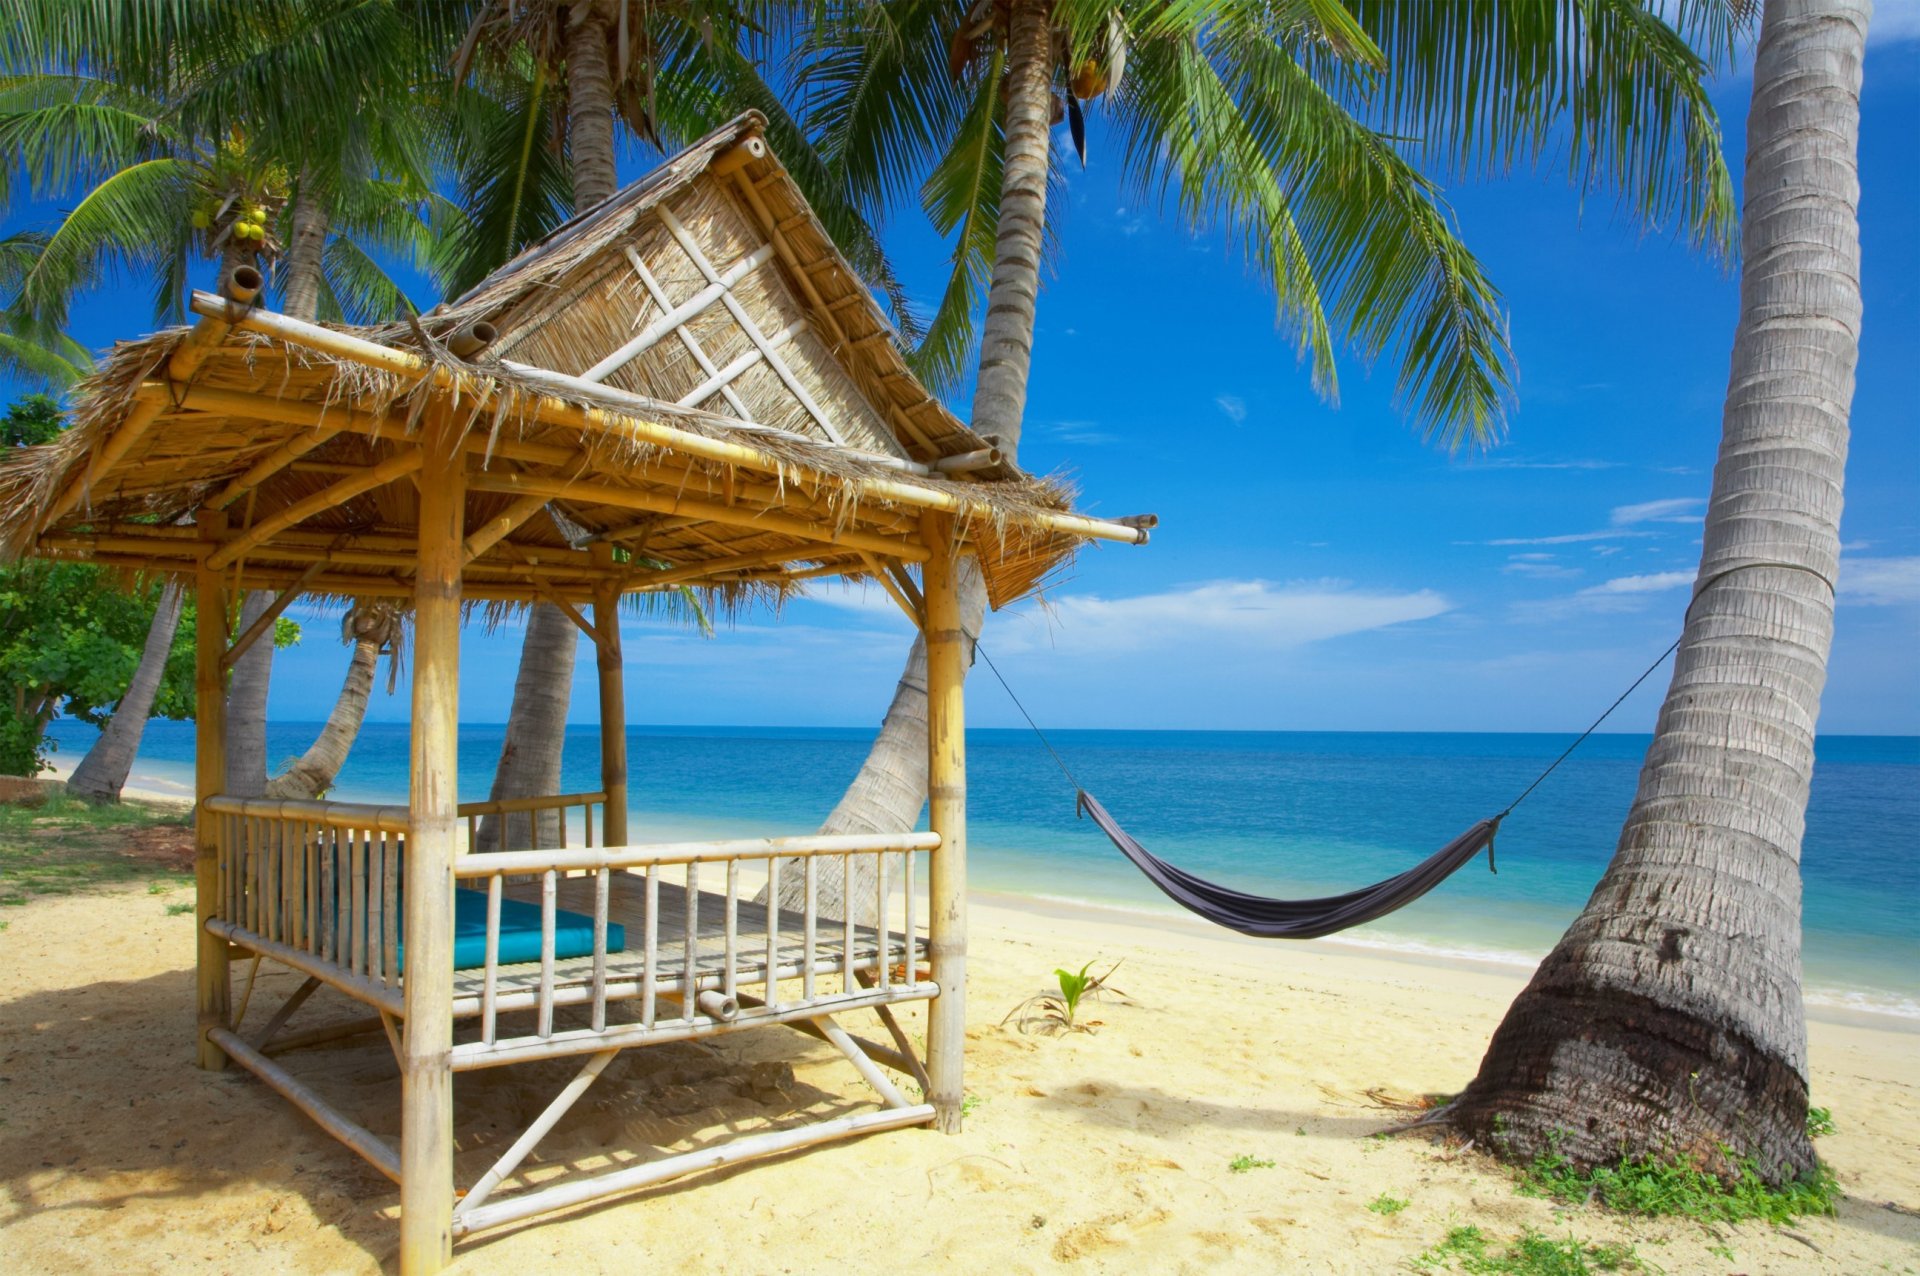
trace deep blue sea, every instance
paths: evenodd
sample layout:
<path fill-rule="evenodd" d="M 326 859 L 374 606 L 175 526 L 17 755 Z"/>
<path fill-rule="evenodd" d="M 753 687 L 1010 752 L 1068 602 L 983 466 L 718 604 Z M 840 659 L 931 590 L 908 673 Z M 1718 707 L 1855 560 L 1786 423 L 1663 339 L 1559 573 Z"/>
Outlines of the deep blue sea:
<path fill-rule="evenodd" d="M 1572 737 L 1518 734 L 1059 731 L 1052 737 L 1084 785 L 1157 854 L 1197 873 L 1265 894 L 1308 895 L 1349 889 L 1399 872 L 1512 799 Z M 1920 1017 L 1920 896 L 1910 872 L 1920 851 L 1920 737 L 1821 737 L 1803 850 L 1805 961 L 1809 1000 Z M 1356 942 L 1531 963 L 1543 956 L 1583 904 L 1609 859 L 1634 790 L 1648 736 L 1593 736 L 1505 824 L 1498 840 L 1498 875 L 1476 862 L 1417 904 L 1344 938 Z M 634 728 L 629 740 L 633 840 L 809 832 L 827 813 L 863 759 L 872 733 L 857 728 Z M 1172 909 L 1091 826 L 1075 819 L 1071 790 L 1033 735 L 1019 730 L 969 732 L 972 883 L 977 889 L 1174 915 Z M 405 724 L 367 724 L 333 797 L 404 802 L 409 740 Z M 156 721 L 146 733 L 135 782 L 191 792 L 192 725 Z M 504 729 L 496 724 L 462 727 L 461 792 L 471 799 L 486 795 Z M 563 788 L 574 792 L 598 788 L 597 728 L 569 731 Z M 283 723 L 270 728 L 270 756 L 291 760 L 312 740 L 316 724 Z M 76 761 L 93 737 L 83 724 L 56 723 L 63 759 Z"/>

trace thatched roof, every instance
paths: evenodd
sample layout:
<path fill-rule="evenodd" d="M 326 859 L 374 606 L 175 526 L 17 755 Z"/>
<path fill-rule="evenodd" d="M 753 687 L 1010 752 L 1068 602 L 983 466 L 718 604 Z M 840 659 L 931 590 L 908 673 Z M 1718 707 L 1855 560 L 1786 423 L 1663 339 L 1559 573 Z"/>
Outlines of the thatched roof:
<path fill-rule="evenodd" d="M 828 573 L 872 575 L 924 558 L 921 515 L 944 510 L 976 548 L 996 606 L 1035 590 L 1084 536 L 1144 540 L 1144 532 L 1069 515 L 1066 490 L 1008 467 L 911 376 L 876 301 L 838 252 L 746 115 L 532 247 L 468 294 L 410 324 L 358 329 L 304 324 L 205 293 L 194 296 L 200 324 L 120 344 L 78 394 L 75 424 L 59 442 L 0 459 L 0 552 L 82 556 L 136 570 L 186 572 L 204 557 L 244 587 L 291 587 L 344 596 L 410 595 L 417 517 L 418 436 L 427 412 L 448 412 L 467 433 L 467 597 L 511 603 L 555 597 L 578 603 L 609 579 L 628 592 L 698 585 L 728 600 Z M 477 354 L 468 345 L 490 323 L 499 335 Z M 225 510 L 227 530 L 199 513 Z"/>

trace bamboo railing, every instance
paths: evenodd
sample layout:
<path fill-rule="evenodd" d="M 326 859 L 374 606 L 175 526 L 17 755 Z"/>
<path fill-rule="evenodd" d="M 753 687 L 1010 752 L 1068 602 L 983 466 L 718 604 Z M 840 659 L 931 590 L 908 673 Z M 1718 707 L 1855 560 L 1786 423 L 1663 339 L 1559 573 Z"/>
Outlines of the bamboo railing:
<path fill-rule="evenodd" d="M 931 832 L 755 839 L 629 847 L 512 851 L 460 857 L 454 870 L 458 886 L 487 893 L 486 950 L 477 993 L 455 994 L 454 1015 L 480 1017 L 480 1040 L 454 1046 L 455 1068 L 485 1067 L 674 1039 L 696 1038 L 754 1024 L 813 1019 L 823 1013 L 937 995 L 938 987 L 919 975 L 917 937 L 927 915 L 918 857 L 936 852 L 941 839 Z M 537 978 L 502 986 L 500 951 L 502 903 L 508 882 L 538 880 L 542 939 Z M 844 880 L 853 881 L 856 856 L 873 860 L 877 928 L 820 915 L 819 864 L 827 857 L 839 858 Z M 556 936 L 561 884 L 568 875 L 592 878 L 590 976 L 580 978 L 582 957 L 569 964 L 574 977 L 560 979 Z M 805 906 L 798 912 L 749 907 L 758 924 L 743 925 L 741 905 L 765 884 L 765 899 L 778 900 L 782 872 L 803 873 Z M 608 948 L 614 874 L 632 874 L 621 887 L 641 893 L 637 914 L 626 912 L 626 948 L 615 956 Z M 502 1014 L 533 1010 L 532 1032 L 503 1036 Z M 588 1011 L 585 1027 L 557 1028 L 556 1009 L 583 1006 Z M 609 1024 L 608 1004 L 637 999 L 630 1022 Z M 679 918 L 663 918 L 662 884 L 679 898 Z M 708 943 L 718 927 L 717 953 Z"/>
<path fill-rule="evenodd" d="M 570 811 L 578 807 L 585 846 L 592 847 L 604 843 L 604 838 L 596 838 L 596 807 L 600 812 L 599 828 L 603 828 L 608 793 L 601 791 L 460 803 L 457 815 L 466 821 L 468 850 L 481 850 L 482 821 L 494 816 L 494 841 L 485 848 L 488 852 L 542 849 L 540 842 L 550 840 L 562 848 L 570 844 L 571 832 Z M 541 814 L 557 812 L 558 838 L 548 839 L 541 836 Z"/>
<path fill-rule="evenodd" d="M 203 803 L 212 821 L 218 869 L 217 908 L 205 928 L 395 1014 L 400 1011 L 400 886 L 409 820 L 408 808 L 323 801 L 252 799 L 216 796 Z"/>

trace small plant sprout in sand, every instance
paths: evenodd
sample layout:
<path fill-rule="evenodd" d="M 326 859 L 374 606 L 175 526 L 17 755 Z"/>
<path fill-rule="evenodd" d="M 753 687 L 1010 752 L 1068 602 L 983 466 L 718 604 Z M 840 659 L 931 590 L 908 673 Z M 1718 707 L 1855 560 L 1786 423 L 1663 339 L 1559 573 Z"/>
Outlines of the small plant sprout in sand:
<path fill-rule="evenodd" d="M 1404 1210 L 1411 1202 L 1405 1198 L 1397 1198 L 1383 1192 L 1371 1201 L 1367 1207 L 1371 1212 L 1385 1216 L 1391 1216 Z"/>
<path fill-rule="evenodd" d="M 1257 1158 L 1249 1154 L 1241 1154 L 1233 1158 L 1228 1164 L 1229 1171 L 1236 1174 L 1249 1172 L 1255 1169 L 1270 1169 L 1275 1168 L 1276 1164 L 1275 1160 Z"/>
<path fill-rule="evenodd" d="M 1001 1022 L 1002 1026 L 1011 1020 L 1022 1033 L 1037 1030 L 1051 1035 L 1078 1032 L 1094 1033 L 1102 1025 L 1099 1020 L 1081 1020 L 1078 1012 L 1081 1001 L 1108 994 L 1127 1001 L 1126 994 L 1107 982 L 1121 963 L 1117 961 L 1103 974 L 1095 976 L 1089 973 L 1095 962 L 1090 960 L 1075 973 L 1062 968 L 1055 971 L 1059 987 L 1039 993 L 1016 1006 Z"/>

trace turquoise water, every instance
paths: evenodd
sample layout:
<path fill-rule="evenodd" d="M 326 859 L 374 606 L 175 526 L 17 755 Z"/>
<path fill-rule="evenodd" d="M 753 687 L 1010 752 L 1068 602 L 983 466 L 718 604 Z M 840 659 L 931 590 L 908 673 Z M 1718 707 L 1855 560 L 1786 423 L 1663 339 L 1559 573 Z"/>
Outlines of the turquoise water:
<path fill-rule="evenodd" d="M 1154 852 L 1195 872 L 1263 894 L 1300 895 L 1342 891 L 1402 871 L 1475 821 L 1503 808 L 1571 738 L 1554 735 L 1061 731 L 1053 738 L 1080 778 Z M 1910 869 L 1920 844 L 1920 737 L 1822 737 L 1819 744 L 1803 854 L 1805 958 L 1809 999 L 1920 1017 L 1920 917 Z M 1581 907 L 1611 855 L 1649 738 L 1638 735 L 1602 735 L 1591 739 L 1502 827 L 1498 876 L 1472 864 L 1415 906 L 1346 936 L 1353 941 L 1529 962 L 1543 955 Z M 693 835 L 757 836 L 807 831 L 830 809 L 864 756 L 871 733 L 856 729 L 636 728 L 629 737 L 634 841 Z M 986 729 L 969 733 L 972 881 L 980 889 L 1170 914 L 1171 908 L 1073 809 L 1071 790 L 1031 733 Z M 356 800 L 405 800 L 408 741 L 405 724 L 368 724 L 333 796 Z M 191 790 L 191 724 L 160 722 L 150 726 L 137 769 L 143 781 Z M 477 724 L 462 727 L 461 794 L 486 795 L 503 728 Z M 598 787 L 597 728 L 569 731 L 563 788 L 581 792 Z M 270 757 L 291 759 L 311 740 L 316 725 L 288 723 L 270 729 Z M 56 731 L 69 761 L 84 751 L 93 733 L 81 724 L 61 722 Z"/>

